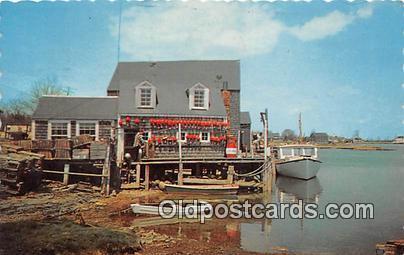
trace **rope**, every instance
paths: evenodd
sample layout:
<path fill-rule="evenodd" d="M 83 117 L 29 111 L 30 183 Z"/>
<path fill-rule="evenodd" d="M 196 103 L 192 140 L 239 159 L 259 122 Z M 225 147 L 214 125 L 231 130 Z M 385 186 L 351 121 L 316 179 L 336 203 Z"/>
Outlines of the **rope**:
<path fill-rule="evenodd" d="M 270 163 L 270 161 L 268 161 L 256 169 L 248 173 L 241 174 L 237 173 L 235 173 L 236 176 L 241 177 L 250 177 L 255 176 L 261 174 L 264 170 L 265 172 L 266 166 L 267 168 Z"/>

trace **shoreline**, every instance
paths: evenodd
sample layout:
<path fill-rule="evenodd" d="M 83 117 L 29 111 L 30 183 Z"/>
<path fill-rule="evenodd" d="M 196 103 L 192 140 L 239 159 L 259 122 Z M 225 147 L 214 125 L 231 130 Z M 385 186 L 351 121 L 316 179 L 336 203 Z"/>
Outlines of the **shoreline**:
<path fill-rule="evenodd" d="M 394 149 L 386 148 L 379 146 L 371 146 L 364 144 L 357 144 L 359 145 L 351 144 L 329 144 L 325 145 L 316 145 L 317 148 L 322 149 L 342 149 L 349 150 L 368 151 L 394 151 Z"/>

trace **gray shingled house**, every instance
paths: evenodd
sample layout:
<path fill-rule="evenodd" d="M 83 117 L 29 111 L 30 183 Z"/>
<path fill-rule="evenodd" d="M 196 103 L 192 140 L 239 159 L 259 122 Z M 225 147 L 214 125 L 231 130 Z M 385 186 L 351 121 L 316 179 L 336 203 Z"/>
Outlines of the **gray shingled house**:
<path fill-rule="evenodd" d="M 327 133 L 321 132 L 313 132 L 310 136 L 310 140 L 315 143 L 320 144 L 325 144 L 329 143 L 329 137 Z"/>
<path fill-rule="evenodd" d="M 154 62 L 122 62 L 118 63 L 108 87 L 106 97 L 76 97 L 46 96 L 41 98 L 32 119 L 33 139 L 46 139 L 69 138 L 83 134 L 92 135 L 96 140 L 106 137 L 113 136 L 117 138 L 118 161 L 133 145 L 133 141 L 137 132 L 142 131 L 144 140 L 154 145 L 154 156 L 163 155 L 175 155 L 175 150 L 169 146 L 179 138 L 188 144 L 189 153 L 197 147 L 204 147 L 203 152 L 210 156 L 222 155 L 225 142 L 223 138 L 230 134 L 236 137 L 240 129 L 240 66 L 238 60 L 220 60 L 218 61 L 176 61 Z M 178 123 L 182 124 L 182 133 L 178 134 Z"/>

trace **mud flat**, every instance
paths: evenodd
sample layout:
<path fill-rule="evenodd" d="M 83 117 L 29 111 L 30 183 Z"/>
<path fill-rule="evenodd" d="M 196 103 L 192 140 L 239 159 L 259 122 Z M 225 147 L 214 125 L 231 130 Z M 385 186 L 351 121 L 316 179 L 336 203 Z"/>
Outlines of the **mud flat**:
<path fill-rule="evenodd" d="M 225 219 L 218 224 L 214 223 L 207 225 L 196 223 L 179 222 L 169 225 L 163 224 L 149 225 L 145 227 L 137 227 L 135 222 L 144 222 L 147 218 L 134 215 L 130 209 L 130 203 L 154 203 L 167 198 L 174 198 L 158 190 L 143 191 L 139 190 L 126 190 L 109 197 L 102 197 L 98 192 L 74 186 L 65 186 L 57 182 L 49 182 L 42 185 L 40 190 L 21 196 L 11 196 L 0 192 L 0 251 L 0 255 L 17 254 L 44 254 L 48 255 L 57 254 L 196 254 L 258 254 L 258 253 L 243 251 L 238 244 L 237 240 L 222 234 L 228 223 Z M 207 230 L 216 233 L 213 237 L 205 236 Z M 276 252 L 275 254 L 288 254 L 281 252 Z M 184 233 L 180 232 L 183 227 Z"/>

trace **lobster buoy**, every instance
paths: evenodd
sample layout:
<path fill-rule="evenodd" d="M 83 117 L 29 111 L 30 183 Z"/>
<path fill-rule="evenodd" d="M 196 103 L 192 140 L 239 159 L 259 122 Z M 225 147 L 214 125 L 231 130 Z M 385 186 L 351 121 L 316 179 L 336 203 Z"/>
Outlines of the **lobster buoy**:
<path fill-rule="evenodd" d="M 227 142 L 226 151 L 226 157 L 229 158 L 236 158 L 237 156 L 237 147 L 236 143 L 233 138 L 228 138 Z"/>
<path fill-rule="evenodd" d="M 118 123 L 121 128 L 123 125 L 123 120 L 120 118 L 119 117 Z"/>
<path fill-rule="evenodd" d="M 130 125 L 130 122 L 131 118 L 132 117 L 128 116 L 126 118 L 126 124 L 129 125 Z"/>

